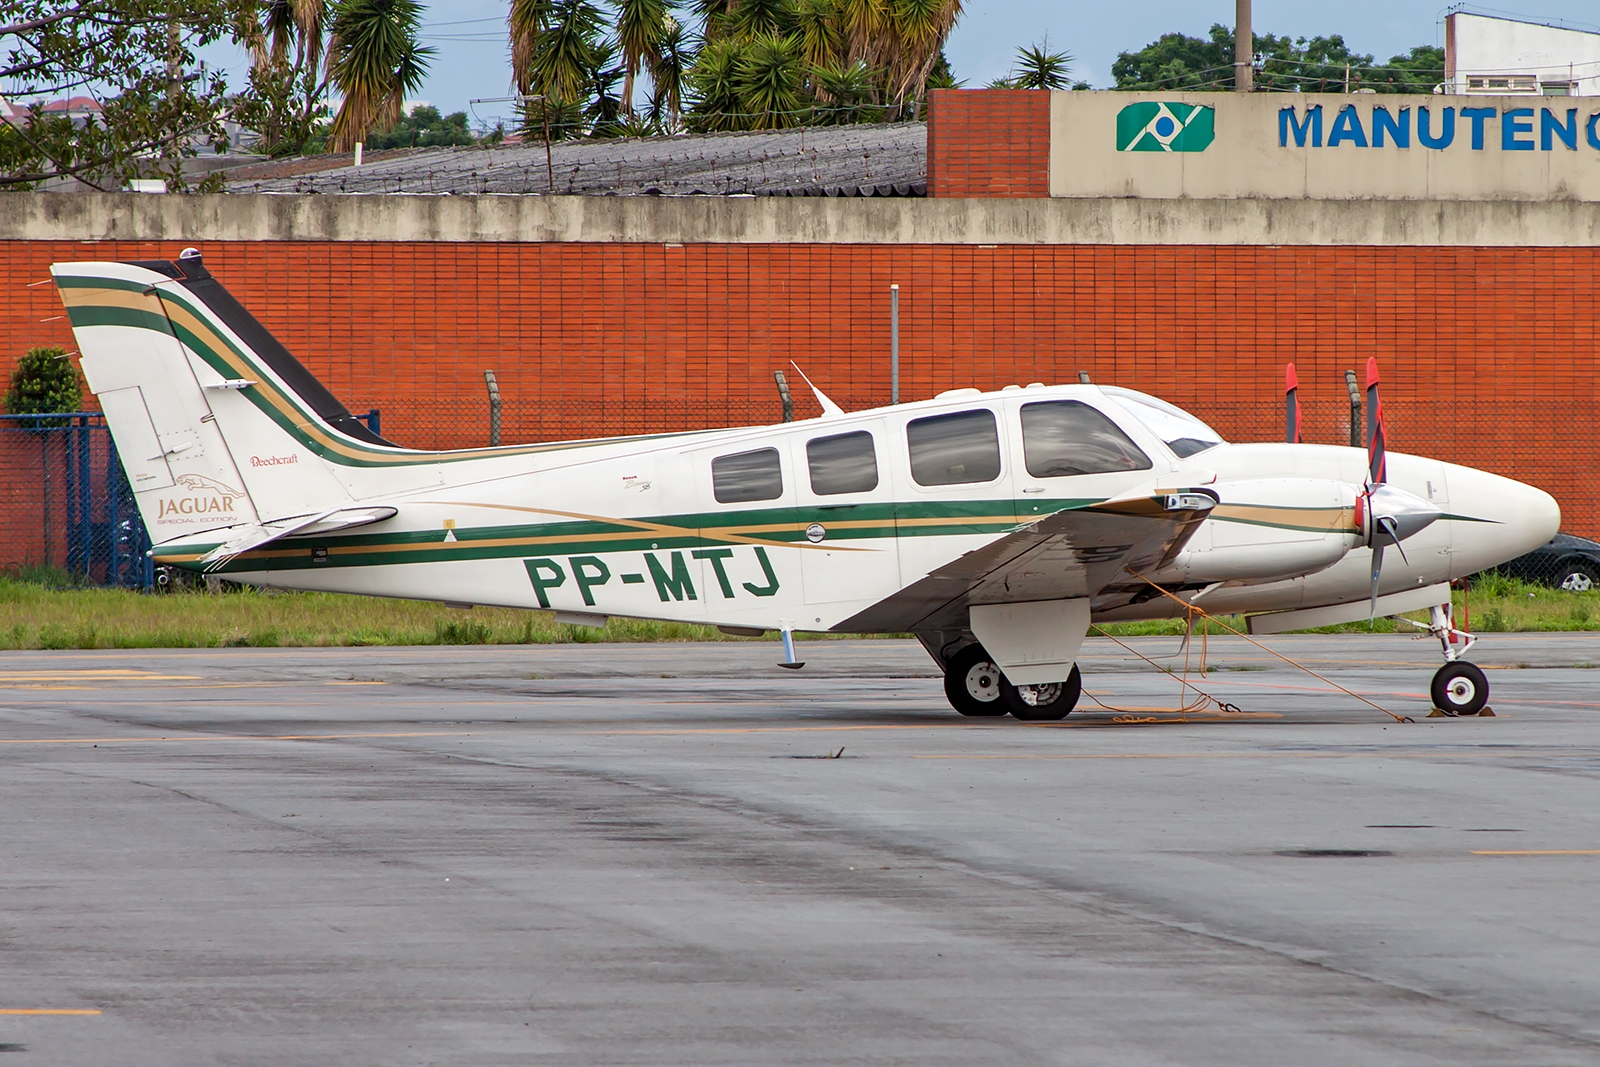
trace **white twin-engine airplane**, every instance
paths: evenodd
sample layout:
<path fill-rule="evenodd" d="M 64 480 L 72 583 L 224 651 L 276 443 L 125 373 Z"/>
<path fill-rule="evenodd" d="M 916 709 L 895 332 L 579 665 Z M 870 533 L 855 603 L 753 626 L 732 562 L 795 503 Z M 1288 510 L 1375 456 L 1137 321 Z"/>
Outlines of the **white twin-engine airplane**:
<path fill-rule="evenodd" d="M 1489 690 L 1483 673 L 1456 653 L 1448 582 L 1511 559 L 1551 539 L 1560 524 L 1557 502 L 1539 489 L 1474 469 L 1385 451 L 1375 363 L 1369 362 L 1369 450 L 1300 444 L 1291 381 L 1288 443 L 1228 444 L 1195 417 L 1142 392 L 1087 384 L 952 390 L 927 401 L 846 414 L 819 393 L 823 417 L 771 426 L 444 452 L 402 449 L 368 431 L 210 275 L 193 249 L 174 262 L 57 264 L 52 269 L 78 341 L 85 376 L 103 408 L 159 562 L 252 584 L 555 611 L 562 621 L 600 625 L 609 615 L 713 624 L 736 634 L 780 630 L 789 667 L 794 667 L 793 632 L 913 632 L 945 672 L 947 696 L 960 714 L 1057 720 L 1072 710 L 1081 690 L 1076 658 L 1090 623 L 1186 616 L 1192 602 L 1212 613 L 1250 613 L 1252 632 L 1270 633 L 1427 609 L 1446 659 L 1431 688 L 1437 707 L 1466 715 L 1482 709 Z"/>

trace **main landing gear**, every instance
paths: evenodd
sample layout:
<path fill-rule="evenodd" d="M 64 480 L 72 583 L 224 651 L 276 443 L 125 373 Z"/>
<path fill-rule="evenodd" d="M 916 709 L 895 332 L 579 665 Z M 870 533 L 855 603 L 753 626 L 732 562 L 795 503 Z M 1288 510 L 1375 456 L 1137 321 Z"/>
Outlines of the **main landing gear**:
<path fill-rule="evenodd" d="M 1460 658 L 1477 640 L 1472 634 L 1454 628 L 1450 606 L 1442 605 L 1431 608 L 1427 631 L 1441 642 L 1442 652 L 1447 662 L 1436 673 L 1429 688 L 1434 708 L 1448 716 L 1476 716 L 1485 710 L 1489 694 L 1488 679 L 1480 667 Z M 1453 647 L 1459 640 L 1461 648 Z"/>
<path fill-rule="evenodd" d="M 1017 686 L 1010 683 L 982 646 L 971 643 L 946 662 L 944 683 L 948 701 L 961 715 L 990 717 L 1010 714 L 1017 719 L 1031 721 L 1050 721 L 1062 719 L 1073 710 L 1081 694 L 1081 674 L 1076 665 L 1065 682 Z"/>

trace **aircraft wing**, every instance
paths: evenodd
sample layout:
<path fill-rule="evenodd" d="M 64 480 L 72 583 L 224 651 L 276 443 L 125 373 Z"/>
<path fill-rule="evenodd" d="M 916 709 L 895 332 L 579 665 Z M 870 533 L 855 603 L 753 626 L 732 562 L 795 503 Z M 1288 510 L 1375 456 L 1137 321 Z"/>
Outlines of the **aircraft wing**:
<path fill-rule="evenodd" d="M 1149 573 L 1172 561 L 1218 501 L 1215 493 L 1199 488 L 1114 499 L 1053 513 L 962 556 L 833 628 L 838 631 L 924 631 L 965 629 L 969 607 L 976 604 L 1017 603 L 1088 597 L 1127 581 L 1140 582 L 1134 572 Z"/>

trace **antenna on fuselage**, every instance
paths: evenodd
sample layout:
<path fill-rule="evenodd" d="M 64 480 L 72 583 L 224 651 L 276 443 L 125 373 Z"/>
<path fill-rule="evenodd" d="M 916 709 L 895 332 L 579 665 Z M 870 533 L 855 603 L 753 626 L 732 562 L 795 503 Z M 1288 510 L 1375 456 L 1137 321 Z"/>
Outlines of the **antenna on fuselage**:
<path fill-rule="evenodd" d="M 1086 371 L 1080 371 L 1078 374 L 1078 380 L 1080 384 L 1091 384 L 1090 374 Z"/>
<path fill-rule="evenodd" d="M 810 387 L 822 408 L 825 416 L 840 416 L 846 413 L 817 387 L 811 381 L 802 369 L 791 358 L 791 364 L 804 381 Z"/>

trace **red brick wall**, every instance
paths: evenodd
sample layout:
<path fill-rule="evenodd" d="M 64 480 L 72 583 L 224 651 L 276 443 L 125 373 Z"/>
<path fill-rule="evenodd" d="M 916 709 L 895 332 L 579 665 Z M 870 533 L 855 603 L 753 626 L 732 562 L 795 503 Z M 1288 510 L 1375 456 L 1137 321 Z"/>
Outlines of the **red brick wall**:
<path fill-rule="evenodd" d="M 927 167 L 928 195 L 935 197 L 1049 197 L 1050 92 L 1034 90 L 934 90 L 929 97 Z"/>
<path fill-rule="evenodd" d="M 1097 381 L 1146 389 L 1194 410 L 1234 440 L 1274 440 L 1281 434 L 1281 364 L 1297 361 L 1307 440 L 1343 443 L 1349 413 L 1342 373 L 1377 355 L 1383 366 L 1392 448 L 1466 463 L 1533 482 L 1558 496 L 1572 532 L 1600 534 L 1600 437 L 1594 431 L 1600 249 L 1342 247 L 741 245 L 206 243 L 209 268 L 353 409 L 382 408 L 386 436 L 419 446 L 486 444 L 483 368 L 496 369 L 506 401 L 506 442 L 777 420 L 778 406 L 771 375 L 792 357 L 847 409 L 888 401 L 888 286 L 901 284 L 903 398 L 918 399 L 950 387 L 1069 381 L 1084 369 Z M 54 260 L 174 257 L 183 243 L 0 243 L 0 371 L 32 344 L 73 344 L 52 285 L 27 288 Z M 801 418 L 818 409 L 791 372 Z"/>

